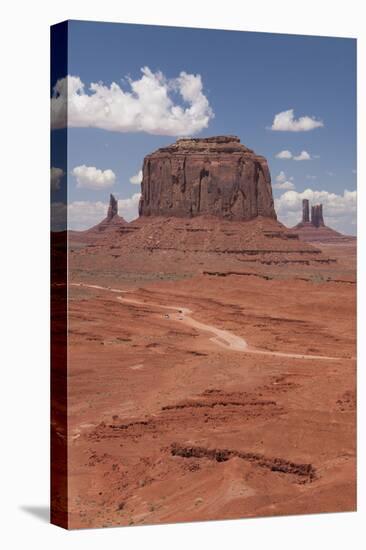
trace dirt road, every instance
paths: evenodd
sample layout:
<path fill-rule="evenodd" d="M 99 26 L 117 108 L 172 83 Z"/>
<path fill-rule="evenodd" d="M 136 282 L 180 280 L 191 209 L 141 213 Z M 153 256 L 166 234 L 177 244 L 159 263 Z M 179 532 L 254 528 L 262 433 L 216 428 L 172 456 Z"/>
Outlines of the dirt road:
<path fill-rule="evenodd" d="M 344 360 L 344 358 L 321 355 L 311 355 L 290 353 L 274 351 L 262 350 L 250 347 L 245 339 L 229 331 L 215 327 L 215 326 L 198 321 L 191 316 L 192 310 L 182 306 L 169 306 L 137 300 L 135 299 L 118 296 L 117 300 L 121 302 L 140 306 L 156 308 L 167 310 L 173 313 L 167 314 L 167 320 L 183 323 L 191 327 L 213 335 L 210 339 L 214 343 L 229 350 L 234 351 L 265 355 L 297 359 Z M 118 293 L 128 293 L 132 291 L 81 283 L 71 283 L 72 286 L 84 287 Z"/>

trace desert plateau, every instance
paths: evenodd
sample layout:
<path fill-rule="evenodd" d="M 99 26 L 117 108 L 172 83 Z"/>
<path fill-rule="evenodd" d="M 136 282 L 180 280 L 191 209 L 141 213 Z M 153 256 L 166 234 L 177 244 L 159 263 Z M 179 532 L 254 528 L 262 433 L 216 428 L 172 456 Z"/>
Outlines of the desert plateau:
<path fill-rule="evenodd" d="M 216 138 L 181 140 L 144 158 L 140 218 L 128 224 L 118 214 L 117 202 L 112 195 L 107 218 L 90 230 L 68 232 L 68 310 L 67 431 L 57 431 L 57 414 L 52 425 L 58 437 L 67 441 L 68 491 L 68 526 L 79 528 L 344 511 L 356 509 L 355 430 L 355 337 L 356 241 L 325 227 L 322 212 L 313 213 L 314 225 L 309 220 L 309 205 L 304 202 L 303 221 L 290 230 L 277 221 L 272 196 L 270 175 L 266 160 L 241 144 L 237 137 L 221 136 Z M 53 504 L 62 509 L 62 497 Z"/>

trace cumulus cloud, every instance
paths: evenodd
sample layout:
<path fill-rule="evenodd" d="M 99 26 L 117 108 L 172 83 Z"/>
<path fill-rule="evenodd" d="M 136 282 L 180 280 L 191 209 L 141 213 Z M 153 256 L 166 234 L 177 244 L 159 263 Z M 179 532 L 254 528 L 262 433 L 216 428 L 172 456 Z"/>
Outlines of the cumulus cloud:
<path fill-rule="evenodd" d="M 140 171 L 129 179 L 129 180 L 131 184 L 137 185 L 141 184 L 143 176 L 142 170 L 138 170 Z"/>
<path fill-rule="evenodd" d="M 283 182 L 275 183 L 273 187 L 276 189 L 286 190 L 290 190 L 295 188 L 295 186 L 293 182 L 286 180 L 288 181 Z"/>
<path fill-rule="evenodd" d="M 91 83 L 88 90 L 79 77 L 70 75 L 56 82 L 51 101 L 51 120 L 52 128 L 73 127 L 91 127 L 120 132 L 146 132 L 150 134 L 180 136 L 194 134 L 207 127 L 210 120 L 214 115 L 207 98 L 204 94 L 201 75 L 189 74 L 183 71 L 175 79 L 168 79 L 159 71 L 154 73 L 147 67 L 143 67 L 141 71 L 142 75 L 140 79 L 134 80 L 127 78 L 130 90 L 125 90 L 118 84 L 114 82 L 109 86 L 101 82 Z M 175 99 L 177 93 L 180 97 L 180 103 Z"/>
<path fill-rule="evenodd" d="M 275 179 L 276 179 L 277 182 L 284 182 L 287 178 L 287 177 L 284 171 L 280 171 L 278 175 L 277 175 Z"/>
<path fill-rule="evenodd" d="M 51 172 L 50 176 L 51 184 L 51 191 L 56 191 L 60 189 L 60 187 L 61 181 L 65 173 L 63 169 L 56 167 L 51 167 Z"/>
<path fill-rule="evenodd" d="M 287 150 L 283 150 L 276 154 L 276 158 L 281 159 L 290 159 L 292 158 L 292 154 L 291 151 Z"/>
<path fill-rule="evenodd" d="M 310 160 L 311 158 L 310 154 L 306 151 L 304 150 L 298 155 L 293 157 L 294 160 L 297 161 Z"/>
<path fill-rule="evenodd" d="M 283 150 L 276 154 L 276 158 L 285 160 L 289 160 L 292 159 L 296 161 L 310 160 L 313 158 L 319 158 L 319 156 L 317 155 L 312 157 L 306 150 L 302 150 L 298 155 L 293 155 L 291 151 L 287 150 Z"/>
<path fill-rule="evenodd" d="M 75 201 L 68 204 L 68 228 L 71 229 L 80 230 L 87 229 L 101 221 L 107 216 L 108 204 L 101 201 L 94 202 L 90 201 Z"/>
<path fill-rule="evenodd" d="M 355 229 L 357 204 L 357 192 L 345 190 L 342 194 L 331 193 L 327 191 L 323 191 L 313 190 L 309 188 L 302 192 L 297 192 L 293 190 L 286 191 L 279 197 L 275 199 L 275 207 L 279 220 L 287 226 L 291 227 L 297 224 L 301 220 L 302 206 L 302 200 L 307 199 L 313 204 L 323 203 L 323 211 L 325 223 L 331 227 L 345 233 L 354 233 Z"/>
<path fill-rule="evenodd" d="M 288 179 L 284 171 L 280 171 L 280 173 L 276 176 L 275 181 L 274 185 L 273 183 L 273 188 L 276 189 L 287 190 L 291 190 L 295 188 L 295 185 L 293 181 L 293 177 L 289 177 Z"/>
<path fill-rule="evenodd" d="M 135 193 L 130 198 L 118 200 L 118 206 L 119 214 L 128 221 L 130 221 L 138 217 L 138 207 L 141 195 L 141 193 Z"/>
<path fill-rule="evenodd" d="M 272 125 L 270 129 L 274 131 L 289 131 L 294 132 L 305 131 L 309 131 L 319 127 L 323 127 L 324 125 L 322 121 L 309 116 L 302 116 L 295 120 L 294 113 L 294 109 L 290 109 L 279 113 L 275 115 Z"/>
<path fill-rule="evenodd" d="M 81 165 L 81 166 L 74 167 L 71 173 L 77 179 L 77 188 L 83 188 L 95 190 L 104 189 L 113 186 L 116 180 L 116 176 L 114 172 L 110 169 L 102 170 L 92 166 Z"/>
<path fill-rule="evenodd" d="M 74 230 L 82 230 L 87 229 L 101 221 L 106 216 L 108 208 L 108 204 L 101 201 L 94 202 L 88 201 L 76 201 L 70 202 L 67 207 L 65 203 L 59 202 L 51 203 L 51 228 L 55 231 L 65 230 L 66 228 Z"/>

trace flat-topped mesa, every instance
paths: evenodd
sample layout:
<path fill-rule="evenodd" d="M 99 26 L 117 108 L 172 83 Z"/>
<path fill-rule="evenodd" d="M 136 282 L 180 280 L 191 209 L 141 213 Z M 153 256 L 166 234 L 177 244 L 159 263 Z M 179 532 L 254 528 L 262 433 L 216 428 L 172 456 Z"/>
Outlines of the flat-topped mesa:
<path fill-rule="evenodd" d="M 112 193 L 111 195 L 110 193 L 110 199 L 109 206 L 107 214 L 107 220 L 110 221 L 114 216 L 118 215 L 118 202 Z"/>
<path fill-rule="evenodd" d="M 253 153 L 253 151 L 240 143 L 240 138 L 232 135 L 225 136 L 216 136 L 205 138 L 180 138 L 173 144 L 159 149 L 158 151 L 175 152 L 200 152 L 204 153 L 208 152 L 212 153 L 217 152 L 224 152 L 228 153 L 233 152 L 246 152 Z"/>
<path fill-rule="evenodd" d="M 179 138 L 174 144 L 160 149 L 145 157 L 143 167 L 143 176 L 139 209 L 140 216 L 192 217 L 202 215 L 219 217 L 231 220 L 249 220 L 259 216 L 276 219 L 273 200 L 270 174 L 266 159 L 240 143 L 238 136 L 217 136 L 206 138 Z"/>

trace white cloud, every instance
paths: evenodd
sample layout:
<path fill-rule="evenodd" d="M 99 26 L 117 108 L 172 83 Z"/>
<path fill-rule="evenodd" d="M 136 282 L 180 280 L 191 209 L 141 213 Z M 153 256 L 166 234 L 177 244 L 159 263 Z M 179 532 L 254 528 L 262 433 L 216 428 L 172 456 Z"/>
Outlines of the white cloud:
<path fill-rule="evenodd" d="M 317 179 L 318 178 L 314 175 L 307 174 L 306 177 L 306 179 L 313 180 Z"/>
<path fill-rule="evenodd" d="M 119 213 L 125 220 L 130 221 L 138 217 L 138 209 L 139 201 L 142 193 L 135 193 L 130 198 L 118 200 L 118 209 Z"/>
<path fill-rule="evenodd" d="M 160 72 L 153 73 L 148 67 L 141 68 L 142 76 L 137 80 L 127 79 L 130 90 L 125 90 L 114 81 L 109 87 L 102 82 L 91 83 L 87 92 L 85 85 L 78 76 L 71 76 L 58 80 L 54 88 L 51 103 L 51 114 L 52 128 L 73 127 L 91 127 L 120 132 L 145 132 L 158 135 L 187 135 L 194 134 L 207 127 L 210 120 L 214 115 L 207 98 L 204 94 L 201 76 L 181 72 L 177 78 L 168 79 Z M 176 102 L 172 95 L 179 92 L 181 103 Z"/>
<path fill-rule="evenodd" d="M 290 190 L 295 189 L 295 185 L 293 182 L 289 181 L 284 181 L 286 182 L 275 183 L 273 187 L 276 189 L 285 190 Z"/>
<path fill-rule="evenodd" d="M 287 190 L 291 190 L 295 188 L 295 184 L 293 182 L 293 177 L 289 177 L 288 179 L 284 171 L 280 171 L 280 173 L 276 176 L 275 181 L 274 185 L 273 183 L 273 188 L 276 189 Z"/>
<path fill-rule="evenodd" d="M 102 170 L 92 166 L 81 165 L 81 166 L 74 167 L 71 173 L 77 179 L 77 188 L 83 188 L 96 190 L 103 189 L 113 186 L 116 180 L 116 176 L 114 172 L 110 169 Z"/>
<path fill-rule="evenodd" d="M 306 151 L 304 150 L 298 155 L 293 157 L 294 160 L 297 161 L 310 160 L 311 158 L 310 154 Z"/>
<path fill-rule="evenodd" d="M 294 118 L 294 109 L 290 109 L 279 113 L 275 115 L 272 125 L 270 128 L 275 131 L 289 131 L 294 132 L 305 131 L 309 131 L 316 128 L 325 126 L 321 120 L 317 120 L 313 117 L 305 116 L 300 117 L 297 119 Z"/>
<path fill-rule="evenodd" d="M 276 158 L 283 159 L 290 159 L 292 158 L 292 154 L 291 151 L 287 150 L 283 150 L 276 154 Z"/>
<path fill-rule="evenodd" d="M 63 169 L 55 167 L 51 167 L 51 173 L 50 177 L 51 181 L 51 191 L 56 191 L 60 189 L 60 187 L 61 181 L 65 173 Z"/>
<path fill-rule="evenodd" d="M 293 155 L 291 151 L 287 150 L 283 150 L 276 154 L 276 158 L 281 159 L 289 160 L 292 159 L 296 161 L 310 160 L 313 158 L 319 158 L 319 156 L 317 155 L 311 156 L 307 151 L 303 150 L 297 155 Z"/>
<path fill-rule="evenodd" d="M 278 175 L 277 175 L 275 179 L 276 179 L 276 181 L 280 183 L 285 181 L 287 178 L 287 177 L 284 171 L 280 171 Z"/>
<path fill-rule="evenodd" d="M 302 199 L 309 199 L 311 204 L 323 203 L 323 212 L 325 223 L 331 227 L 345 233 L 353 233 L 355 228 L 357 201 L 357 192 L 345 190 L 342 195 L 325 191 L 320 191 L 307 189 L 301 193 L 291 190 L 287 191 L 275 200 L 275 207 L 279 220 L 287 226 L 292 227 L 301 221 L 302 203 Z"/>
<path fill-rule="evenodd" d="M 138 170 L 140 171 L 129 179 L 129 180 L 131 184 L 137 185 L 141 184 L 143 176 L 142 170 Z"/>
<path fill-rule="evenodd" d="M 82 230 L 87 229 L 98 223 L 107 216 L 108 204 L 100 201 L 95 202 L 87 201 L 74 201 L 69 204 L 68 209 L 68 229 Z"/>

